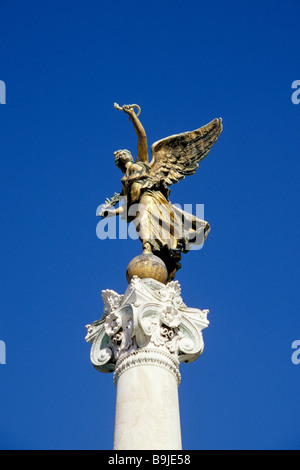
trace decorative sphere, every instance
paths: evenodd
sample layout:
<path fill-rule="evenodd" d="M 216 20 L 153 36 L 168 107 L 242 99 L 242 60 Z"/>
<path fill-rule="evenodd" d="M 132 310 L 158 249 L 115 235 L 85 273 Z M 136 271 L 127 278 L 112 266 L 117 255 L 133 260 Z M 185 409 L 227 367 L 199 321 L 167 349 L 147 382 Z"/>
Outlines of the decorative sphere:
<path fill-rule="evenodd" d="M 158 257 L 152 254 L 141 254 L 134 258 L 129 264 L 126 273 L 126 277 L 129 284 L 134 275 L 138 276 L 140 278 L 151 278 L 156 280 L 166 285 L 168 278 L 168 271 L 164 262 Z"/>

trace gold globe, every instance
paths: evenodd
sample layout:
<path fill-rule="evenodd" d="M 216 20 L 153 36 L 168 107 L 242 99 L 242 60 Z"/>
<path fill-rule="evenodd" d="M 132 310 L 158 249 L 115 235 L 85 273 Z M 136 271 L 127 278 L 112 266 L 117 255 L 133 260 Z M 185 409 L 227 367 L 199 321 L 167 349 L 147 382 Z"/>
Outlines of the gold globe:
<path fill-rule="evenodd" d="M 140 278 L 151 278 L 156 280 L 166 285 L 168 278 L 168 271 L 164 262 L 158 257 L 152 254 L 141 254 L 134 258 L 129 264 L 126 273 L 126 277 L 129 284 L 134 275 L 138 276 Z"/>

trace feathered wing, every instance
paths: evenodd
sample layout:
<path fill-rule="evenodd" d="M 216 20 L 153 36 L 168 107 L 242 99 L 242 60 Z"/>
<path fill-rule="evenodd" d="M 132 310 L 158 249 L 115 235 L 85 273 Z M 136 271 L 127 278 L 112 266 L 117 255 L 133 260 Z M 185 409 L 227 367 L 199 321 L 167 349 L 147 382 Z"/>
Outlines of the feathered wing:
<path fill-rule="evenodd" d="M 185 176 L 194 174 L 198 167 L 198 163 L 207 156 L 211 148 L 216 142 L 222 130 L 222 119 L 216 119 L 203 127 L 192 131 L 170 136 L 154 143 L 151 148 L 152 160 L 150 166 L 150 175 L 154 181 L 161 181 L 167 186 L 177 183 L 180 180 L 185 178 Z"/>

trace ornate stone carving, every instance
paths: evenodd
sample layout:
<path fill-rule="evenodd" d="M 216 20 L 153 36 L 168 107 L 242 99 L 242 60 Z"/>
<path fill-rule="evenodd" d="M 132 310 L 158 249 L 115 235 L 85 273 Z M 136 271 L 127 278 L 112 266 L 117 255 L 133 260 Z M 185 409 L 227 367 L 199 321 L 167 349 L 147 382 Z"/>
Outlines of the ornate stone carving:
<path fill-rule="evenodd" d="M 120 374 L 130 367 L 149 364 L 166 368 L 174 374 L 178 383 L 180 382 L 179 362 L 191 362 L 198 358 L 203 351 L 204 345 L 202 331 L 209 323 L 207 319 L 208 310 L 201 310 L 187 307 L 183 302 L 181 295 L 181 289 L 178 281 L 173 281 L 165 285 L 153 279 L 141 279 L 134 275 L 124 295 L 120 295 L 111 290 L 104 290 L 102 294 L 104 305 L 104 313 L 101 319 L 87 326 L 86 341 L 92 343 L 91 354 L 91 361 L 95 368 L 102 372 L 110 372 L 115 371 L 115 384 Z"/>

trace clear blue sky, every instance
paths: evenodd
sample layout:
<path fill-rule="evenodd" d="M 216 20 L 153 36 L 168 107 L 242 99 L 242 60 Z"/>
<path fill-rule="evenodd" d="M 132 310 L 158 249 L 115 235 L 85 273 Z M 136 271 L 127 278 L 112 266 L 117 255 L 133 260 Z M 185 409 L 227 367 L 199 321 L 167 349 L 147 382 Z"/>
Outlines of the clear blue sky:
<path fill-rule="evenodd" d="M 177 275 L 186 305 L 209 310 L 210 327 L 204 332 L 205 352 L 195 363 L 181 365 L 182 381 L 179 392 L 184 449 L 300 449 L 299 366 L 292 363 L 292 342 L 300 339 L 299 250 L 299 188 L 300 106 L 291 102 L 293 80 L 300 80 L 299 1 L 176 1 L 31 1 L 0 1 L 1 23 L 0 79 L 6 83 L 6 105 L 0 105 L 1 203 L 1 270 L 0 339 L 6 343 L 7 363 L 0 365 L 0 448 L 5 449 L 112 449 L 116 392 L 112 376 L 96 372 L 89 360 L 90 345 L 85 343 L 85 326 L 102 316 L 101 290 L 109 288 L 123 294 L 127 286 L 125 272 L 128 262 L 141 251 L 140 241 L 110 240 L 101 241 L 96 237 L 96 207 L 120 188 L 120 173 L 114 164 L 113 151 L 125 147 L 136 153 L 136 137 L 125 116 L 113 109 L 113 103 L 138 103 L 142 108 L 141 118 L 151 143 L 166 136 L 200 127 L 216 117 L 223 117 L 224 132 L 195 175 L 172 187 L 171 202 L 205 204 L 205 217 L 213 228 L 203 249 L 183 256 L 182 270 Z"/>

